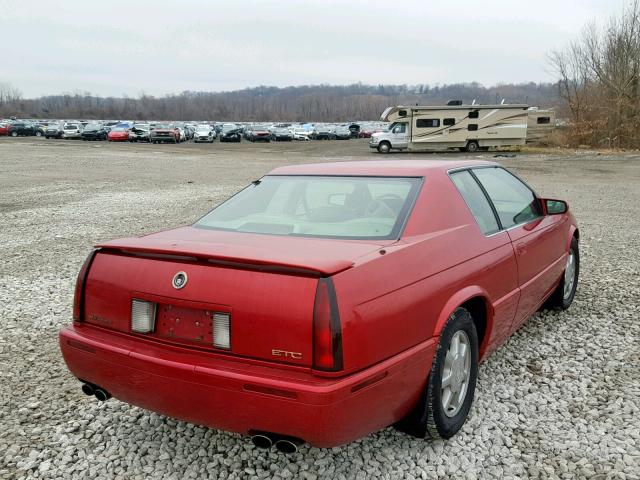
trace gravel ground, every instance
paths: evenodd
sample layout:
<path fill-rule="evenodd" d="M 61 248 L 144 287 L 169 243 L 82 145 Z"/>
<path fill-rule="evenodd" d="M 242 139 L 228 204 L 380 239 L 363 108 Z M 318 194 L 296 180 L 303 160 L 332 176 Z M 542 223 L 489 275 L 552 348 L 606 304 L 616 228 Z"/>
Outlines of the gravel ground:
<path fill-rule="evenodd" d="M 540 312 L 481 366 L 475 404 L 462 431 L 451 440 L 433 442 L 414 439 L 389 428 L 344 447 L 329 449 L 303 448 L 292 456 L 254 449 L 248 438 L 177 421 L 114 400 L 101 404 L 84 396 L 63 363 L 57 343 L 57 329 L 69 322 L 75 276 L 91 246 L 101 240 L 151 231 L 191 222 L 241 186 L 280 164 L 360 158 L 370 154 L 364 142 L 313 142 L 282 145 L 127 145 L 1 138 L 0 149 L 0 478 L 300 478 L 304 479 L 383 478 L 559 478 L 640 479 L 640 324 L 638 320 L 640 291 L 640 156 L 566 152 L 527 154 L 501 159 L 544 195 L 568 199 L 580 223 L 582 267 L 577 299 L 568 312 Z"/>

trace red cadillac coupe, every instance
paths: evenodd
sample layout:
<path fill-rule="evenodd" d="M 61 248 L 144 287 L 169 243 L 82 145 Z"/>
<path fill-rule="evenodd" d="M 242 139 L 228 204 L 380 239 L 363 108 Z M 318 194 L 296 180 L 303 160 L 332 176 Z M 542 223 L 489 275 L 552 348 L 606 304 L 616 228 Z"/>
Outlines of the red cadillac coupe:
<path fill-rule="evenodd" d="M 179 419 L 252 436 L 255 445 L 292 452 L 304 441 L 321 448 L 345 444 L 391 424 L 415 436 L 449 438 L 463 426 L 473 401 L 479 362 L 493 351 L 542 306 L 565 309 L 572 305 L 579 273 L 578 229 L 565 201 L 541 198 L 523 181 L 496 163 L 476 161 L 366 161 L 290 166 L 275 169 L 211 211 L 193 225 L 134 238 L 115 240 L 98 245 L 81 268 L 76 286 L 73 323 L 60 331 L 60 344 L 65 361 L 85 393 L 104 401 L 110 397 Z"/>

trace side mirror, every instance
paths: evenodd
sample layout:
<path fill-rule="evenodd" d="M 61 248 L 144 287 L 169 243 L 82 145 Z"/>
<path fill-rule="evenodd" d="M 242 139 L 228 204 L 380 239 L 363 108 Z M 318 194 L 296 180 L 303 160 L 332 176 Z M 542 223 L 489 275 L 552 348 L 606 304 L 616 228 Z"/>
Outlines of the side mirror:
<path fill-rule="evenodd" d="M 567 212 L 568 208 L 568 204 L 564 201 L 560 200 L 546 199 L 544 201 L 546 209 L 547 214 L 550 215 L 563 214 Z"/>

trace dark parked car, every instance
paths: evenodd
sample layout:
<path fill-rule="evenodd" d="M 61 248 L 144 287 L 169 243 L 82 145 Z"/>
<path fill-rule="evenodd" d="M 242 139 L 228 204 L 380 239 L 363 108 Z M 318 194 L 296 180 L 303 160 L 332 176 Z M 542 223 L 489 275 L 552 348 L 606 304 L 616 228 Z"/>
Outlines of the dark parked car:
<path fill-rule="evenodd" d="M 8 134 L 13 137 L 22 136 L 34 136 L 36 133 L 36 128 L 33 124 L 26 122 L 15 122 L 10 125 L 8 130 Z"/>
<path fill-rule="evenodd" d="M 46 129 L 46 125 L 39 123 L 35 124 L 33 124 L 35 130 L 34 131 L 34 135 L 38 137 L 46 136 L 45 135 Z"/>
<path fill-rule="evenodd" d="M 220 132 L 220 142 L 237 142 L 237 143 L 241 142 L 242 134 L 242 129 L 238 125 L 234 124 L 224 124 Z"/>
<path fill-rule="evenodd" d="M 106 140 L 107 138 L 108 132 L 104 125 L 99 123 L 88 123 L 85 127 L 81 134 L 83 140 Z"/>
<path fill-rule="evenodd" d="M 45 130 L 45 136 L 47 139 L 51 138 L 55 138 L 59 139 L 63 137 L 63 124 L 61 123 L 51 123 L 53 124 L 49 124 Z"/>
<path fill-rule="evenodd" d="M 335 138 L 333 134 L 332 127 L 324 125 L 319 125 L 321 126 L 316 126 L 311 137 L 316 140 L 330 140 Z"/>
<path fill-rule="evenodd" d="M 285 128 L 275 128 L 272 132 L 272 140 L 277 141 L 292 141 L 293 139 L 293 135 L 290 130 L 289 130 Z"/>

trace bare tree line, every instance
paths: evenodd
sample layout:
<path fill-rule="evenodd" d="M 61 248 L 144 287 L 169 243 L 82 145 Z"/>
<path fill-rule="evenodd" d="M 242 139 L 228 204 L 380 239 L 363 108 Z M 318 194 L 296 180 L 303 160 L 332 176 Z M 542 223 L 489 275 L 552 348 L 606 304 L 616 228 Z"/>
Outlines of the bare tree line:
<path fill-rule="evenodd" d="M 559 76 L 559 94 L 566 103 L 571 116 L 571 123 L 569 131 L 569 141 L 574 144 L 628 148 L 640 148 L 640 4 L 635 0 L 619 16 L 613 17 L 603 26 L 593 22 L 586 26 L 580 37 L 563 50 L 553 52 L 549 60 Z"/>
<path fill-rule="evenodd" d="M 523 84 L 504 84 L 487 88 L 477 83 L 470 83 L 446 85 L 371 85 L 357 84 L 342 86 L 321 85 L 278 88 L 274 87 L 259 87 L 229 92 L 195 92 L 187 91 L 179 94 L 156 97 L 142 94 L 139 98 L 115 97 L 104 98 L 86 93 L 79 93 L 48 96 L 32 99 L 23 99 L 18 90 L 7 84 L 0 83 L 0 117 L 15 116 L 24 118 L 137 119 L 203 120 L 210 121 L 271 121 L 330 122 L 360 120 L 377 120 L 384 109 L 391 105 L 442 104 L 449 99 L 460 99 L 470 103 L 474 99 L 480 103 L 499 103 L 503 98 L 509 103 L 527 103 L 540 106 L 553 106 L 558 103 L 557 88 L 554 84 L 546 83 L 539 84 L 531 82 Z"/>

